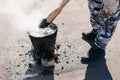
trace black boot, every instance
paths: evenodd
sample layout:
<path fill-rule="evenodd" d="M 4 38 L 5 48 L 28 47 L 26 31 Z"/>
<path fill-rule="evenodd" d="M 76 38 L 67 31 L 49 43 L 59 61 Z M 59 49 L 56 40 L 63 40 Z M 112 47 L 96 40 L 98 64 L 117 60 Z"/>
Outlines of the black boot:
<path fill-rule="evenodd" d="M 82 37 L 85 41 L 92 40 L 94 40 L 97 35 L 96 31 L 94 29 L 89 33 L 82 33 L 83 36 Z"/>
<path fill-rule="evenodd" d="M 103 49 L 101 49 L 96 46 L 97 47 L 92 47 L 89 51 L 88 55 L 89 57 L 88 58 L 82 57 L 81 63 L 85 64 L 92 63 L 102 58 L 104 58 L 105 54 L 105 50 Z"/>

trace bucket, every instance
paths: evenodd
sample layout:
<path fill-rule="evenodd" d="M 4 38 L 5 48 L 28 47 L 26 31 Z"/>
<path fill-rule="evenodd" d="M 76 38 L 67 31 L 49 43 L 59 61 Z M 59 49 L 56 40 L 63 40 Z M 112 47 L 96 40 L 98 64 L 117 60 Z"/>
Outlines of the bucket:
<path fill-rule="evenodd" d="M 29 36 L 33 46 L 35 50 L 35 54 L 38 54 L 36 55 L 43 59 L 50 59 L 54 57 L 54 52 L 56 40 L 57 33 L 58 29 L 57 31 L 57 26 L 55 24 L 51 23 L 45 28 L 49 28 L 51 31 L 52 29 L 52 33 L 48 34 L 45 34 L 41 36 L 37 36 L 32 34 L 32 32 L 29 32 Z M 43 27 L 42 29 L 44 29 Z"/>

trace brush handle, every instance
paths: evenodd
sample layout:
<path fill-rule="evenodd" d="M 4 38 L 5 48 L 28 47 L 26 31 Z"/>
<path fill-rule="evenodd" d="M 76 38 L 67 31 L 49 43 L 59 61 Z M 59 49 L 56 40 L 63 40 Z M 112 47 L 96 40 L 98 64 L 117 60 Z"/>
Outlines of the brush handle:
<path fill-rule="evenodd" d="M 62 10 L 65 6 L 70 0 L 63 0 L 57 8 L 50 14 L 48 16 L 46 19 L 47 24 L 48 23 L 51 23 L 61 12 Z"/>

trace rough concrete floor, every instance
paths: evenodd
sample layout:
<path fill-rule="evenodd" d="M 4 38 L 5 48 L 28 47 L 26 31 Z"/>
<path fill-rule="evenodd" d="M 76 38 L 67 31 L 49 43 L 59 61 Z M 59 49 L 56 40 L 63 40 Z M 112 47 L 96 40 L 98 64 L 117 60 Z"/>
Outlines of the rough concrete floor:
<path fill-rule="evenodd" d="M 35 64 L 29 54 L 31 54 L 29 52 L 31 48 L 31 43 L 28 35 L 27 34 L 27 30 L 31 30 L 32 29 L 38 25 L 40 19 L 45 17 L 46 16 L 58 5 L 61 0 L 54 0 L 50 1 L 44 0 L 29 0 L 23 1 L 25 0 L 19 0 L 15 1 L 15 0 L 10 1 L 6 0 L 0 0 L 0 53 L 0 80 L 118 80 L 120 79 L 119 75 L 120 71 L 120 63 L 119 59 L 120 55 L 119 54 L 120 50 L 119 39 L 120 34 L 119 29 L 120 23 L 118 26 L 115 33 L 106 50 L 106 58 L 102 59 L 91 64 L 85 65 L 86 64 L 81 64 L 81 57 L 86 56 L 88 51 L 90 47 L 89 44 L 84 41 L 81 37 L 82 37 L 81 33 L 84 32 L 89 32 L 91 28 L 89 21 L 89 12 L 87 4 L 87 0 L 71 0 L 69 4 L 65 7 L 61 14 L 56 18 L 54 22 L 58 25 L 58 28 L 57 43 L 61 45 L 59 50 L 60 56 L 59 58 L 60 62 L 53 67 L 48 68 L 44 68 L 40 65 Z M 49 74 L 43 72 L 50 72 Z"/>

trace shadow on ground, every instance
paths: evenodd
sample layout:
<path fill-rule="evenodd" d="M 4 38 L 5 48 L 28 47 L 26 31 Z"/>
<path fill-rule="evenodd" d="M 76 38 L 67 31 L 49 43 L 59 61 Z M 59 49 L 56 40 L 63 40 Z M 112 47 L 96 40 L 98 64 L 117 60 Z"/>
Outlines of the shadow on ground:
<path fill-rule="evenodd" d="M 54 66 L 50 67 L 44 67 L 40 64 L 36 63 L 36 61 L 34 61 L 31 51 L 29 55 L 30 59 L 30 63 L 27 65 L 29 66 L 25 74 L 25 75 L 30 75 L 28 77 L 26 76 L 26 78 L 22 80 L 54 80 Z"/>
<path fill-rule="evenodd" d="M 27 70 L 25 75 L 32 75 L 30 76 L 25 78 L 24 80 L 54 80 L 54 67 L 47 67 L 47 68 L 40 66 L 42 65 L 36 64 L 29 64 L 29 66 L 28 70 Z"/>
<path fill-rule="evenodd" d="M 97 61 L 94 63 L 89 63 L 87 68 L 85 76 L 85 80 L 113 80 L 111 75 L 106 64 L 106 59 L 105 58 L 101 58 L 101 59 Z"/>
<path fill-rule="evenodd" d="M 113 80 L 111 75 L 109 71 L 107 66 L 105 57 L 103 57 L 99 59 L 93 63 L 88 63 L 87 69 L 85 75 L 85 80 Z M 90 40 L 86 39 L 83 35 L 82 39 L 88 43 L 91 47 L 94 46 L 94 40 Z M 90 50 L 89 51 L 90 53 Z"/>

